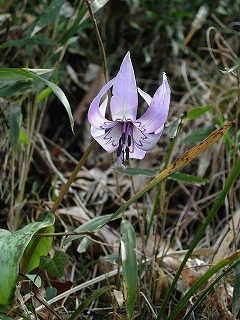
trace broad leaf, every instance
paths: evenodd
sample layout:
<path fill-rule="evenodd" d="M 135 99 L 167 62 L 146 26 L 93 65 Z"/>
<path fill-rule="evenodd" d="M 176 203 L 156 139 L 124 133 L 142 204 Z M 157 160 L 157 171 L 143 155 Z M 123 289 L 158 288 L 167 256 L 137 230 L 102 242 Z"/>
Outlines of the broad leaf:
<path fill-rule="evenodd" d="M 153 170 L 149 169 L 139 168 L 128 168 L 124 169 L 119 167 L 119 168 L 116 169 L 118 172 L 124 174 L 133 176 L 138 175 L 142 175 L 151 177 L 155 177 L 157 174 L 157 172 Z"/>
<path fill-rule="evenodd" d="M 68 259 L 69 258 L 67 254 L 61 251 L 59 251 L 55 253 L 52 259 L 49 257 L 45 256 L 41 256 L 40 258 L 40 262 L 39 269 L 43 271 L 46 271 L 51 274 L 58 278 L 60 278 L 63 276 L 64 270 L 64 266 Z"/>
<path fill-rule="evenodd" d="M 39 241 L 31 255 L 30 260 L 25 262 L 26 261 L 23 260 L 28 259 L 29 253 L 31 249 L 35 242 L 33 238 L 28 245 L 24 252 L 23 258 L 22 259 L 22 263 L 27 266 L 26 271 L 26 273 L 30 273 L 33 270 L 39 266 L 40 258 L 42 256 L 47 255 L 52 245 L 53 237 L 45 237 L 43 236 Z M 54 228 L 51 224 L 51 226 L 49 226 L 44 229 L 44 233 L 50 233 L 54 232 Z"/>
<path fill-rule="evenodd" d="M 184 173 L 176 172 L 169 176 L 168 179 L 170 179 L 174 180 L 179 181 L 193 185 L 198 185 L 196 186 L 204 185 L 204 184 L 209 181 L 200 177 Z"/>
<path fill-rule="evenodd" d="M 0 70 L 0 85 L 4 83 L 7 84 L 5 85 L 10 84 L 14 82 L 28 79 L 32 79 L 37 80 L 43 83 L 52 89 L 52 90 L 62 103 L 64 106 L 67 112 L 70 122 L 72 130 L 73 130 L 74 120 L 71 112 L 71 108 L 69 103 L 64 93 L 57 85 L 50 81 L 38 75 L 42 73 L 42 72 L 46 72 L 50 70 L 46 69 L 48 70 L 42 69 L 44 70 L 38 69 L 33 71 L 32 69 L 18 68 L 3 68 L 1 69 Z"/>
<path fill-rule="evenodd" d="M 206 105 L 208 106 L 200 107 L 196 107 L 188 111 L 186 117 L 189 120 L 193 120 L 199 117 L 205 113 L 211 110 L 212 110 L 213 106 L 214 105 Z"/>
<path fill-rule="evenodd" d="M 201 141 L 208 137 L 213 131 L 214 131 L 215 127 L 214 125 L 211 125 L 207 127 L 198 128 L 193 131 L 188 135 L 184 138 L 183 143 L 191 143 Z"/>
<path fill-rule="evenodd" d="M 20 261 L 21 261 L 24 251 L 35 233 L 43 228 L 54 224 L 54 214 L 48 213 L 45 218 L 42 222 L 37 222 L 31 223 L 27 225 L 23 228 L 13 233 L 7 230 L 0 229 L 0 272 L 1 276 L 0 287 L 0 305 L 6 305 L 11 304 L 19 272 Z"/>

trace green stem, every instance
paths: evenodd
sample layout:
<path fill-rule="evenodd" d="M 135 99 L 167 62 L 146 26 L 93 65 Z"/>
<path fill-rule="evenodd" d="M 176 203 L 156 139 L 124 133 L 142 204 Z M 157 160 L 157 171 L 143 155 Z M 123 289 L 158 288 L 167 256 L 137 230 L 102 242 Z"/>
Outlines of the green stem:
<path fill-rule="evenodd" d="M 79 161 L 66 183 L 63 187 L 59 195 L 52 208 L 51 207 L 51 211 L 53 214 L 57 210 L 65 195 L 70 187 L 72 183 L 75 179 L 79 171 L 85 162 L 87 158 L 92 151 L 96 144 L 96 142 L 94 139 L 90 144 L 85 152 Z"/>

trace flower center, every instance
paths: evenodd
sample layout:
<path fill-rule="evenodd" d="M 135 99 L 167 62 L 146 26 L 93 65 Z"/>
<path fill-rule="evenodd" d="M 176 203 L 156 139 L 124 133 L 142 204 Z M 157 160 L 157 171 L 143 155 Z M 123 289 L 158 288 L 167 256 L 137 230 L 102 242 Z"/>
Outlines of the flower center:
<path fill-rule="evenodd" d="M 121 128 L 122 134 L 119 140 L 119 144 L 117 150 L 117 157 L 120 158 L 121 158 L 123 164 L 126 161 L 124 160 L 128 161 L 129 159 L 130 148 L 132 144 L 132 123 L 130 122 L 124 122 L 122 123 L 121 124 Z"/>

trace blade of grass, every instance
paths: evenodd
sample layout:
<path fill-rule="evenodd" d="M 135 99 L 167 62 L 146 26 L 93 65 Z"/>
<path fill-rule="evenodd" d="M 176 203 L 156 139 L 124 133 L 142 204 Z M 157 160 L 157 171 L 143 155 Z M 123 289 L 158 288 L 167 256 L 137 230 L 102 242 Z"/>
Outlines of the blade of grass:
<path fill-rule="evenodd" d="M 69 319 L 70 320 L 80 319 L 79 318 L 79 317 L 83 312 L 83 311 L 87 309 L 89 305 L 99 298 L 101 295 L 109 291 L 112 291 L 114 287 L 115 286 L 108 285 L 110 286 L 105 286 L 99 289 L 93 291 L 80 305 L 74 312 Z"/>
<path fill-rule="evenodd" d="M 121 242 L 122 269 L 124 282 L 126 291 L 126 308 L 130 319 L 132 319 L 138 288 L 138 272 L 136 252 L 136 237 L 134 229 L 130 222 L 127 220 L 123 219 L 121 223 L 121 231 L 122 235 Z"/>
<path fill-rule="evenodd" d="M 188 291 L 173 310 L 168 318 L 168 320 L 173 320 L 178 315 L 180 311 L 189 301 L 197 291 L 198 290 L 205 284 L 206 284 L 209 279 L 222 269 L 231 263 L 235 260 L 240 258 L 240 254 L 238 253 L 219 262 L 208 270 L 202 277 L 197 280 L 194 284 Z M 208 288 L 207 292 L 211 290 L 216 283 L 212 283 Z M 197 305 L 193 304 L 195 305 L 194 309 Z M 191 307 L 191 312 L 193 311 Z M 218 281 L 220 280 L 219 278 Z"/>
<path fill-rule="evenodd" d="M 157 319 L 158 320 L 162 319 L 165 310 L 171 295 L 180 277 L 182 271 L 188 259 L 193 251 L 196 247 L 198 243 L 201 239 L 207 227 L 218 211 L 221 205 L 233 184 L 236 180 L 238 177 L 240 173 L 240 159 L 238 159 L 227 180 L 223 189 L 212 208 L 209 213 L 204 222 L 197 232 L 197 233 L 190 246 L 178 270 L 168 291 L 164 299 L 161 307 L 158 314 Z"/>
<path fill-rule="evenodd" d="M 235 320 L 239 312 L 240 308 L 240 274 L 240 265 L 238 265 L 237 267 L 236 265 L 235 273 L 236 271 L 235 280 L 233 293 L 232 304 L 232 313 Z"/>
<path fill-rule="evenodd" d="M 191 307 L 187 313 L 184 317 L 183 320 L 189 320 L 192 313 L 199 304 L 206 296 L 209 291 L 213 289 L 216 284 L 226 275 L 232 270 L 235 268 L 239 267 L 240 260 L 239 260 L 232 265 L 225 269 L 211 284 L 211 285 L 208 286 L 198 298 Z"/>

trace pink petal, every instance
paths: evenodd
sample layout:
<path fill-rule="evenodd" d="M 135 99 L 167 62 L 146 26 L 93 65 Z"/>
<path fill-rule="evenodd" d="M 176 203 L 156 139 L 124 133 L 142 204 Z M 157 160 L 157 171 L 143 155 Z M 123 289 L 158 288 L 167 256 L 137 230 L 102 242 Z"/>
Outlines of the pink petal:
<path fill-rule="evenodd" d="M 134 147 L 132 151 L 130 151 L 129 156 L 130 158 L 139 159 L 143 159 L 146 153 L 147 152 L 140 149 L 135 145 L 134 146 Z"/>
<path fill-rule="evenodd" d="M 138 92 L 147 103 L 148 105 L 149 106 L 152 100 L 152 97 L 144 91 L 139 88 L 138 87 Z"/>
<path fill-rule="evenodd" d="M 137 118 L 137 122 L 139 122 L 141 127 L 146 130 L 145 133 L 150 133 L 154 132 L 162 126 L 165 122 L 167 118 L 169 110 L 170 98 L 170 89 L 166 75 L 163 72 L 163 82 L 154 95 L 148 108 L 144 114 L 138 119 Z M 147 97 L 145 93 L 139 92 L 146 101 L 150 98 L 145 98 Z"/>
<path fill-rule="evenodd" d="M 136 146 L 140 149 L 144 151 L 149 151 L 154 148 L 158 141 L 162 133 L 163 129 L 163 126 L 161 131 L 158 130 L 157 133 L 142 133 L 138 128 L 134 127 L 133 130 L 133 138 Z"/>
<path fill-rule="evenodd" d="M 112 91 L 113 95 L 110 105 L 112 117 L 113 120 L 136 120 L 138 101 L 138 97 L 135 77 L 133 68 L 132 64 L 129 51 L 125 56 L 122 63 L 119 71 L 115 79 Z"/>
<path fill-rule="evenodd" d="M 111 153 L 115 151 L 118 147 L 119 143 L 119 140 L 121 136 L 121 126 L 119 123 L 112 128 L 108 130 L 105 133 L 105 130 L 97 129 L 92 126 L 91 127 L 91 134 L 96 141 L 109 153 Z"/>
<path fill-rule="evenodd" d="M 103 129 L 111 128 L 112 126 L 112 121 L 110 121 L 104 117 L 105 115 L 105 111 L 103 116 L 103 113 L 102 115 L 99 108 L 102 97 L 104 96 L 114 83 L 115 82 L 115 78 L 114 78 L 108 82 L 100 91 L 98 94 L 93 100 L 90 106 L 88 113 L 88 119 L 91 125 L 96 128 L 99 129 Z"/>

